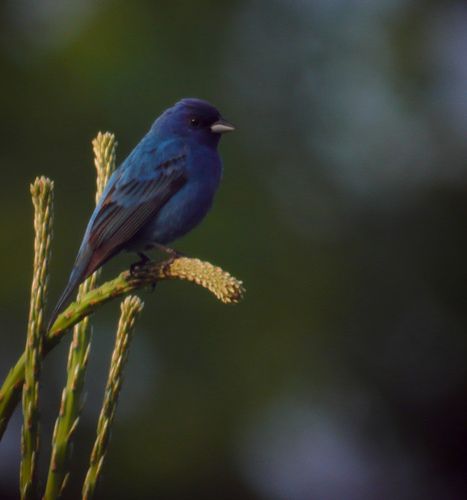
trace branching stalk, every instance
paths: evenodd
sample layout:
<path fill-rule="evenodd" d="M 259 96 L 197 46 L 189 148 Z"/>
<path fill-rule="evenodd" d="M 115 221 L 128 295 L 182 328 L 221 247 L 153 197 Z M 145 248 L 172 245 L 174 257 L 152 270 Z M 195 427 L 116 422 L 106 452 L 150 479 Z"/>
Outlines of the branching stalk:
<path fill-rule="evenodd" d="M 209 290 L 223 303 L 237 303 L 242 299 L 245 290 L 241 282 L 219 267 L 197 259 L 185 257 L 180 257 L 172 260 L 160 262 L 149 262 L 137 269 L 132 273 L 125 271 L 114 279 L 87 293 L 80 301 L 70 304 L 66 310 L 58 316 L 54 324 L 44 339 L 43 356 L 47 355 L 59 342 L 67 330 L 107 302 L 145 288 L 155 286 L 158 282 L 166 280 L 183 280 L 192 282 Z M 25 355 L 23 354 L 18 360 L 7 376 L 0 391 L 0 438 L 18 402 L 20 390 L 24 379 Z"/>

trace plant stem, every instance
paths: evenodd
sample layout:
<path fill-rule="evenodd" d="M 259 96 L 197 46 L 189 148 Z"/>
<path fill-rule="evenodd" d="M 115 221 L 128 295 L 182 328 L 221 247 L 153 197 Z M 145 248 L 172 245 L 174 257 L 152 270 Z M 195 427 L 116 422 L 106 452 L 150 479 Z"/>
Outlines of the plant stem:
<path fill-rule="evenodd" d="M 60 314 L 52 327 L 44 339 L 42 356 L 45 357 L 59 342 L 67 330 L 107 302 L 144 288 L 154 286 L 160 281 L 178 279 L 193 282 L 209 290 L 223 303 L 236 303 L 240 301 L 245 291 L 242 283 L 220 268 L 209 263 L 196 259 L 185 257 L 179 257 L 172 260 L 160 262 L 149 262 L 131 272 L 125 271 L 114 279 L 89 292 L 78 302 L 72 302 L 64 312 Z M 0 439 L 19 400 L 19 392 L 24 380 L 25 355 L 23 354 L 8 374 L 0 390 Z"/>
<path fill-rule="evenodd" d="M 112 355 L 108 378 L 105 389 L 103 405 L 99 416 L 97 428 L 96 438 L 91 455 L 89 468 L 84 481 L 82 495 L 83 500 L 90 500 L 93 496 L 100 475 L 107 450 L 110 436 L 110 432 L 115 415 L 119 395 L 123 380 L 123 370 L 127 360 L 129 352 L 129 346 L 132 336 L 135 322 L 143 307 L 142 301 L 137 296 L 129 296 L 121 303 L 121 313 L 117 331 L 114 350 Z"/>
<path fill-rule="evenodd" d="M 78 425 L 81 410 L 85 376 L 90 350 L 91 332 L 89 325 L 89 318 L 85 317 L 81 322 L 75 325 L 72 340 L 69 351 L 67 367 L 67 381 L 63 390 L 59 412 L 55 425 L 52 440 L 52 449 L 44 499 L 49 500 L 61 497 L 68 481 L 72 450 L 72 441 Z M 92 284 L 87 281 L 80 288 L 78 295 L 78 300 L 90 289 Z"/>
<path fill-rule="evenodd" d="M 52 441 L 52 451 L 44 499 L 49 500 L 55 499 L 62 495 L 68 480 L 71 461 L 73 437 L 78 425 L 82 406 L 85 376 L 90 350 L 91 338 L 92 334 L 88 317 L 84 317 L 81 322 L 75 325 L 67 363 L 67 381 L 62 393 L 61 405 L 55 426 Z M 95 201 L 97 205 L 110 176 L 115 169 L 116 149 L 115 135 L 108 133 L 99 133 L 93 141 L 94 161 L 97 173 L 96 180 L 96 192 Z M 100 270 L 94 273 L 80 286 L 77 299 L 78 301 L 90 291 L 95 288 Z"/>
<path fill-rule="evenodd" d="M 53 182 L 46 178 L 42 177 L 37 179 L 31 186 L 31 194 L 35 211 L 34 218 L 34 227 L 35 231 L 33 275 L 25 356 L 25 373 L 23 389 L 23 410 L 24 420 L 21 439 L 22 458 L 20 468 L 20 495 L 22 499 L 33 499 L 37 493 L 37 461 L 39 450 L 39 410 L 38 406 L 39 392 L 39 383 L 43 330 L 42 326 L 47 294 L 52 235 L 53 217 Z"/>

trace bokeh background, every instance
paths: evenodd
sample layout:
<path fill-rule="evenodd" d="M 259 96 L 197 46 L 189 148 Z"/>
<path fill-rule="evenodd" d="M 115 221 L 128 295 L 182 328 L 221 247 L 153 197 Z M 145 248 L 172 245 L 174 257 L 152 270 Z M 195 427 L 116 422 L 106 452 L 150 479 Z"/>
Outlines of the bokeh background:
<path fill-rule="evenodd" d="M 166 2 L 110 0 L 5 0 L 0 7 L 0 166 L 1 285 L 0 290 L 0 374 L 2 378 L 24 347 L 32 258 L 32 208 L 27 185 L 40 173 L 56 180 L 56 221 L 50 301 L 54 302 L 64 285 L 93 204 L 94 180 L 90 142 L 99 130 L 111 130 L 117 134 L 119 161 L 126 156 L 162 110 L 183 96 L 198 96 L 214 102 L 238 129 L 220 143 L 226 173 L 212 213 L 198 229 L 175 245 L 180 251 L 217 263 L 245 281 L 249 293 L 239 306 L 221 306 L 205 290 L 183 283 L 162 283 L 154 293 L 142 293 L 146 306 L 136 332 L 99 497 L 118 499 L 243 499 L 248 500 L 467 499 L 467 3 L 457 0 L 259 0 Z M 87 401 L 77 439 L 69 498 L 77 498 L 94 435 L 119 307 L 113 303 L 96 313 L 93 347 L 87 379 Z M 43 428 L 41 474 L 46 472 L 51 433 L 65 373 L 68 338 L 44 363 L 42 398 Z M 21 414 L 18 410 L 0 447 L 0 498 L 17 498 Z M 105 268 L 108 279 L 135 259 L 123 254 Z"/>

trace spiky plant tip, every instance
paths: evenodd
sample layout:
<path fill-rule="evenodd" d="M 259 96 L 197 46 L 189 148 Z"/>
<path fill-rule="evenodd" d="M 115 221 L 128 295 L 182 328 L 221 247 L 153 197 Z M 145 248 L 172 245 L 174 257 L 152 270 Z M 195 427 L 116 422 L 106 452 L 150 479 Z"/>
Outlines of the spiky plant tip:
<path fill-rule="evenodd" d="M 36 178 L 30 186 L 30 191 L 34 201 L 38 197 L 38 199 L 51 195 L 53 195 L 54 183 L 52 180 L 44 176 L 36 177 Z"/>
<path fill-rule="evenodd" d="M 128 322 L 128 328 L 132 328 L 135 321 L 144 308 L 144 303 L 137 295 L 126 296 L 121 305 L 121 309 L 122 321 L 124 320 Z"/>
<path fill-rule="evenodd" d="M 94 162 L 97 172 L 97 176 L 96 203 L 97 203 L 101 195 L 110 176 L 115 169 L 116 163 L 116 148 L 118 144 L 115 139 L 115 135 L 109 132 L 104 132 L 106 133 L 99 132 L 92 142 L 94 154 Z"/>
<path fill-rule="evenodd" d="M 244 297 L 245 289 L 242 282 L 223 269 L 208 262 L 193 258 L 184 257 L 180 257 L 171 261 L 164 269 L 167 278 L 172 279 L 183 279 L 194 283 L 207 289 L 217 297 L 222 302 L 227 304 L 232 303 L 237 303 Z"/>

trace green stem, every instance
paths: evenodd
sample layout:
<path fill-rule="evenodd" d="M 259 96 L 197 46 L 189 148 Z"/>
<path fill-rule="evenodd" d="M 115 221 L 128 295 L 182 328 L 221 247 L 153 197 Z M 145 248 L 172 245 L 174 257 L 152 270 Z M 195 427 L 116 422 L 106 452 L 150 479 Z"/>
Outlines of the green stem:
<path fill-rule="evenodd" d="M 91 344 L 91 330 L 88 317 L 85 318 L 75 326 L 69 352 L 67 368 L 67 380 L 63 391 L 59 413 L 55 425 L 52 441 L 52 450 L 44 498 L 48 500 L 53 500 L 61 496 L 68 481 L 72 451 L 72 441 L 79 422 L 82 405 L 85 377 Z M 110 176 L 115 169 L 115 157 L 116 144 L 114 135 L 109 133 L 100 134 L 93 140 L 94 160 L 97 173 L 96 180 L 97 184 L 95 200 L 97 205 Z M 82 297 L 95 288 L 100 271 L 98 270 L 86 280 L 79 288 L 77 300 L 80 301 Z"/>
<path fill-rule="evenodd" d="M 116 278 L 87 293 L 79 302 L 74 302 L 59 316 L 44 339 L 42 356 L 45 357 L 59 342 L 68 329 L 96 310 L 105 303 L 117 298 L 147 287 L 156 285 L 158 281 L 178 279 L 193 282 L 208 289 L 223 303 L 237 303 L 243 297 L 244 291 L 242 283 L 220 268 L 199 260 L 185 257 L 181 257 L 173 260 L 161 262 L 150 262 L 139 268 L 132 274 L 128 271 L 123 272 Z M 25 354 L 23 354 L 8 374 L 0 390 L 0 440 L 19 399 L 20 391 L 24 380 Z"/>
<path fill-rule="evenodd" d="M 23 387 L 23 410 L 24 420 L 21 437 L 22 447 L 22 456 L 20 468 L 20 495 L 22 499 L 33 499 L 37 493 L 37 461 L 39 450 L 39 410 L 38 406 L 40 369 L 42 345 L 42 326 L 48 286 L 48 273 L 51 251 L 53 216 L 53 182 L 46 178 L 36 178 L 31 188 L 31 193 L 35 211 L 34 218 L 34 227 L 35 231 L 33 277 L 31 289 L 31 295 L 25 356 L 25 381 Z"/>
<path fill-rule="evenodd" d="M 132 336 L 135 322 L 143 307 L 142 301 L 137 296 L 129 296 L 121 303 L 121 313 L 117 331 L 114 350 L 112 355 L 108 378 L 105 389 L 103 405 L 99 416 L 95 441 L 91 455 L 89 468 L 84 481 L 82 495 L 83 500 L 89 500 L 93 497 L 97 483 L 100 475 L 107 450 L 109 441 L 111 428 L 114 420 L 119 395 L 123 380 L 123 370 L 127 360 L 129 352 L 129 346 Z"/>
<path fill-rule="evenodd" d="M 67 380 L 63 390 L 59 412 L 54 429 L 52 441 L 52 450 L 44 498 L 46 500 L 51 500 L 61 497 L 68 480 L 72 451 L 72 441 L 79 422 L 86 370 L 90 351 L 91 333 L 89 326 L 89 318 L 86 317 L 74 327 L 73 336 L 69 352 L 67 368 Z M 80 288 L 78 295 L 78 300 L 88 291 L 94 287 L 90 280 L 86 280 Z"/>

